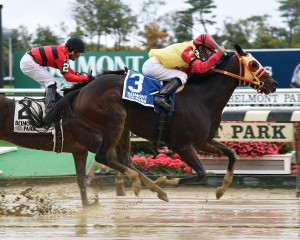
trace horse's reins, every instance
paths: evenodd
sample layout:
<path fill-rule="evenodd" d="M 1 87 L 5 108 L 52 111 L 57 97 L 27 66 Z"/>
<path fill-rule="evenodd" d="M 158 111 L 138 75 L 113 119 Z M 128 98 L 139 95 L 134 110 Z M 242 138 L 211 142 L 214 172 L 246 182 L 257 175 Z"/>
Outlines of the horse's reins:
<path fill-rule="evenodd" d="M 259 78 L 267 71 L 263 68 L 259 69 L 255 75 L 251 70 L 250 70 L 242 56 L 237 53 L 237 51 L 235 51 L 235 54 L 239 61 L 239 75 L 223 70 L 217 69 L 211 69 L 211 71 L 219 73 L 230 76 L 234 78 L 239 79 L 239 85 L 241 85 L 241 82 L 248 83 L 248 86 L 253 85 L 253 88 L 257 90 L 257 92 L 261 93 L 264 83 L 259 80 Z M 254 79 L 248 79 L 244 77 L 245 75 L 245 68 L 249 71 L 253 78 Z"/>

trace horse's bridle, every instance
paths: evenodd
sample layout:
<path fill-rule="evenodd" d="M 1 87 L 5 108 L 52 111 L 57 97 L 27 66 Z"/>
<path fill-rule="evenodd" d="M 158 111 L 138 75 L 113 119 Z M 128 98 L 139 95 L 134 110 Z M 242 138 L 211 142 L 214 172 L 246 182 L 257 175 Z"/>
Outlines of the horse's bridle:
<path fill-rule="evenodd" d="M 239 85 L 243 84 L 246 85 L 250 86 L 255 89 L 258 93 L 262 93 L 263 85 L 264 87 L 264 82 L 260 81 L 260 79 L 259 78 L 267 71 L 262 67 L 258 69 L 258 70 L 254 72 L 255 71 L 250 70 L 246 62 L 242 56 L 235 51 L 235 54 L 239 61 L 239 75 L 226 71 L 218 69 L 211 69 L 211 71 L 219 73 L 230 76 L 234 78 L 239 79 Z M 250 79 L 249 79 L 245 77 L 246 71 L 251 74 L 252 78 Z"/>

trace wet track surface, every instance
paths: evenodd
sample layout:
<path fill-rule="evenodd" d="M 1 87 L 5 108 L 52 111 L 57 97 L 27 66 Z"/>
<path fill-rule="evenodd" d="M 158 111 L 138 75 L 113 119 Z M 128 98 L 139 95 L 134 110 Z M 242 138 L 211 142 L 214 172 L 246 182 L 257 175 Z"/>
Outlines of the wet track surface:
<path fill-rule="evenodd" d="M 295 190 L 238 189 L 229 189 L 221 200 L 215 200 L 214 193 L 215 188 L 195 187 L 165 188 L 171 202 L 164 202 L 156 198 L 155 194 L 143 189 L 139 197 L 135 197 L 129 188 L 125 197 L 115 197 L 114 188 L 98 189 L 99 205 L 93 206 L 85 210 L 82 209 L 78 193 L 71 190 L 77 185 L 67 185 L 64 189 L 58 186 L 41 190 L 29 189 L 25 198 L 21 189 L 10 189 L 2 190 L 0 225 L 0 238 L 34 238 L 39 239 L 50 238 L 61 239 L 79 237 L 94 239 L 201 239 L 209 240 L 236 239 L 269 239 L 292 240 L 300 239 L 300 199 L 296 198 Z M 94 195 L 93 191 L 88 195 Z M 22 211 L 19 206 L 23 206 Z"/>

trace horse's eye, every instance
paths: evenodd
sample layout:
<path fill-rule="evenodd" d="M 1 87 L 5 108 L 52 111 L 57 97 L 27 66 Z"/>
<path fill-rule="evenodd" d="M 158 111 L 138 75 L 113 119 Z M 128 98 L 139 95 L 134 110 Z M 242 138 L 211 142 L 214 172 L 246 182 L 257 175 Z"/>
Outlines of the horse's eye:
<path fill-rule="evenodd" d="M 256 61 L 252 60 L 254 61 L 250 61 L 248 64 L 249 69 L 254 72 L 258 70 L 259 69 L 259 65 Z"/>

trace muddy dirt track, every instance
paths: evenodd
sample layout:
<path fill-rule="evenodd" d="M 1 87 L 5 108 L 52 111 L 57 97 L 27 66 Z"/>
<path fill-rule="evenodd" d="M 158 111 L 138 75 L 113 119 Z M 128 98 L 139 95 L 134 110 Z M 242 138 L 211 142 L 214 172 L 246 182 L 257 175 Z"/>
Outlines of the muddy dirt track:
<path fill-rule="evenodd" d="M 300 200 L 293 189 L 274 189 L 230 188 L 220 200 L 215 199 L 215 187 L 196 186 L 174 187 L 164 188 L 169 197 L 170 202 L 164 202 L 158 199 L 155 194 L 146 189 L 142 190 L 139 197 L 134 196 L 130 188 L 126 188 L 128 196 L 116 197 L 114 186 L 98 187 L 89 187 L 89 195 L 90 201 L 98 201 L 98 204 L 85 210 L 82 209 L 79 192 L 75 182 L 52 184 L 28 184 L 8 185 L 0 187 L 0 233 L 1 239 L 14 239 L 18 238 L 37 239 L 53 238 L 58 239 L 74 238 L 89 239 L 135 239 L 140 240 L 147 239 L 185 239 L 217 240 L 234 239 L 261 239 L 296 240 L 300 239 Z"/>

